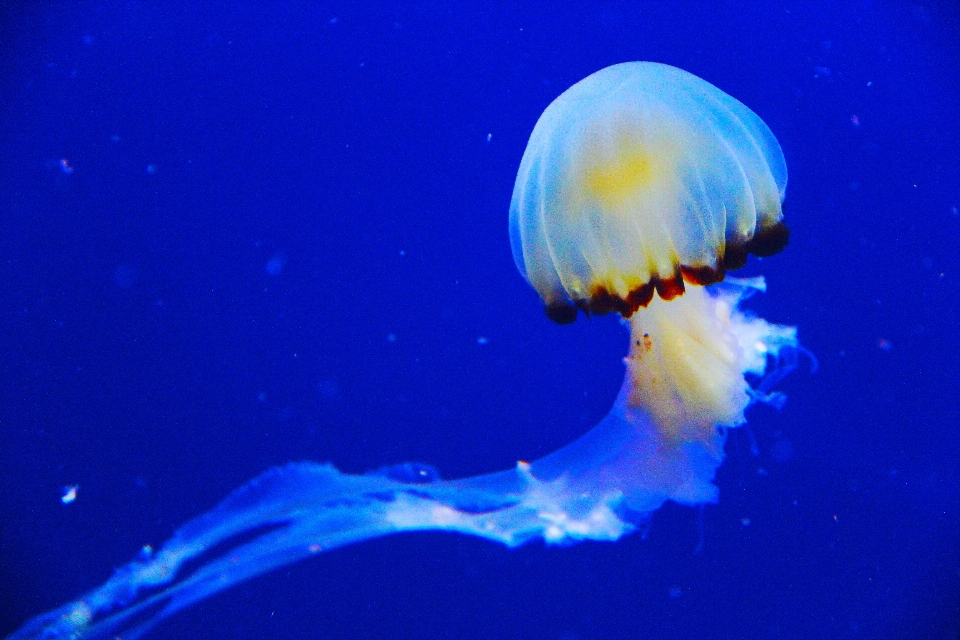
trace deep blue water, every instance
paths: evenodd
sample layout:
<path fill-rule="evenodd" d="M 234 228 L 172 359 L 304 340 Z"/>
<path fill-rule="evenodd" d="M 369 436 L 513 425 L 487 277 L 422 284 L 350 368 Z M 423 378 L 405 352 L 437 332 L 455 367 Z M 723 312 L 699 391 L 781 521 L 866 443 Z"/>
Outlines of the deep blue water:
<path fill-rule="evenodd" d="M 781 386 L 791 397 L 782 412 L 757 407 L 748 415 L 760 456 L 753 457 L 746 431 L 733 432 L 719 477 L 721 502 L 702 511 L 668 505 L 654 516 L 648 536 L 562 548 L 533 544 L 518 550 L 450 534 L 405 535 L 342 549 L 230 589 L 162 624 L 152 638 L 955 638 L 960 631 L 960 124 L 960 13 L 955 3 L 864 2 L 844 3 L 467 3 L 204 3 L 186 10 L 171 2 L 18 4 L 0 11 L 0 635 L 99 584 L 147 543 L 157 546 L 184 522 L 267 468 L 293 460 L 329 461 L 352 473 L 413 459 L 433 463 L 446 478 L 492 471 L 551 452 L 585 432 L 606 413 L 619 386 L 626 335 L 612 316 L 554 326 L 511 262 L 506 212 L 517 166 L 536 119 L 549 102 L 578 79 L 615 62 L 650 59 L 683 67 L 738 98 L 764 118 L 784 148 L 790 174 L 784 213 L 793 233 L 787 250 L 743 270 L 766 275 L 770 293 L 752 306 L 772 321 L 799 325 L 801 340 L 821 361 L 818 373 L 797 372 Z M 68 485 L 79 485 L 75 503 L 59 501 Z"/>

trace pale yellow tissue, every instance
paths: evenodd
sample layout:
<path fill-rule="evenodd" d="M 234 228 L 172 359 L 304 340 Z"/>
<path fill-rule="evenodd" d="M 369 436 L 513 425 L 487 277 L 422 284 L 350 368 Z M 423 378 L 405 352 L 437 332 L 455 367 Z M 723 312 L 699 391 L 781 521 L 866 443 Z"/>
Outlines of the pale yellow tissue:
<path fill-rule="evenodd" d="M 606 208 L 612 210 L 621 209 L 625 203 L 643 190 L 652 188 L 657 182 L 662 171 L 656 157 L 635 141 L 621 140 L 619 147 L 611 157 L 596 158 L 585 169 L 583 179 L 585 192 L 596 199 Z"/>
<path fill-rule="evenodd" d="M 669 302 L 654 300 L 647 308 L 639 310 L 631 319 L 631 350 L 627 360 L 632 386 L 629 403 L 649 412 L 660 434 L 670 443 L 711 441 L 717 426 L 735 426 L 743 422 L 743 411 L 749 403 L 748 386 L 743 377 L 743 353 L 736 337 L 730 327 L 730 305 L 709 295 L 702 287 L 688 286 L 686 294 Z"/>

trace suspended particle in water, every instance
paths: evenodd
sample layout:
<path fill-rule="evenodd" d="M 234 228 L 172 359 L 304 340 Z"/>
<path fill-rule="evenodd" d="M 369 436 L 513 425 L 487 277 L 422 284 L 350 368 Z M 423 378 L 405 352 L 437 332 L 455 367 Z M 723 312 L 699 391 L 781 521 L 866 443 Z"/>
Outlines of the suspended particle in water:
<path fill-rule="evenodd" d="M 272 276 L 278 276 L 282 271 L 286 262 L 286 255 L 282 252 L 277 252 L 268 260 L 265 266 L 266 273 Z"/>
<path fill-rule="evenodd" d="M 73 485 L 64 487 L 63 491 L 65 491 L 61 497 L 61 502 L 64 504 L 69 504 L 75 501 L 76 497 L 77 497 L 78 485 Z"/>

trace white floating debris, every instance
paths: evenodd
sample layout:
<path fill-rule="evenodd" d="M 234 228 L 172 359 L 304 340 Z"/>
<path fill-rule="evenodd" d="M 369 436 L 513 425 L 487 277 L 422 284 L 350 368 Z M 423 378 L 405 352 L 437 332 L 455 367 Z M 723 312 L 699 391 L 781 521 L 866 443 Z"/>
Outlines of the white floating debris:
<path fill-rule="evenodd" d="M 78 485 L 72 485 L 63 488 L 64 493 L 61 498 L 61 502 L 64 504 L 69 504 L 75 501 L 77 496 L 77 492 L 79 487 Z"/>

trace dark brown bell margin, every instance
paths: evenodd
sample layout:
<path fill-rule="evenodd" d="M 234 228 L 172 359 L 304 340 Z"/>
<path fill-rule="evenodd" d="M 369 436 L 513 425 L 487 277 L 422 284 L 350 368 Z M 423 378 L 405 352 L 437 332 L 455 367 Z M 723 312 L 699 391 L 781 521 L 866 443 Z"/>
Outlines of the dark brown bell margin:
<path fill-rule="evenodd" d="M 779 252 L 786 247 L 789 241 L 789 228 L 781 221 L 772 226 L 758 230 L 746 243 L 738 244 L 727 241 L 723 264 L 727 270 L 736 270 L 746 265 L 748 253 L 760 257 L 769 257 Z"/>
<path fill-rule="evenodd" d="M 728 243 L 721 263 L 714 267 L 681 265 L 674 277 L 665 279 L 655 275 L 646 283 L 630 291 L 625 298 L 609 291 L 601 285 L 592 290 L 589 299 L 553 301 L 545 306 L 546 316 L 559 324 L 569 324 L 576 320 L 578 309 L 583 311 L 585 315 L 617 313 L 627 319 L 640 308 L 649 305 L 655 291 L 663 300 L 670 300 L 684 293 L 685 289 L 684 281 L 701 286 L 717 283 L 724 279 L 726 271 L 740 268 L 745 265 L 749 254 L 766 257 L 776 254 L 786 246 L 789 240 L 789 229 L 782 221 L 772 226 L 759 231 L 749 240 L 740 244 Z"/>

